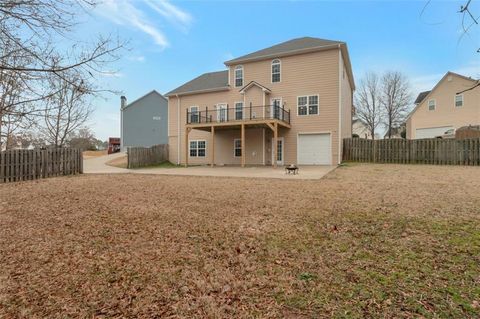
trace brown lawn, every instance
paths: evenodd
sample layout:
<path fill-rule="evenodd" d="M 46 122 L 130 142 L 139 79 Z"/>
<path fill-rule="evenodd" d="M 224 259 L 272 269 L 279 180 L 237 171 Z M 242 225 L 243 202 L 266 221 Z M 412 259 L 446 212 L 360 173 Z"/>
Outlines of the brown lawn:
<path fill-rule="evenodd" d="M 134 175 L 109 175 L 69 177 L 0 185 L 0 317 L 50 318 L 83 317 L 248 318 L 322 318 L 339 317 L 358 318 L 427 317 L 474 318 L 480 316 L 480 168 L 408 165 L 350 165 L 338 169 L 321 180 L 311 181 Z"/>
<path fill-rule="evenodd" d="M 104 156 L 108 154 L 108 151 L 106 150 L 102 150 L 100 151 L 83 151 L 83 153 L 82 154 L 84 159 L 92 158 L 102 156 Z"/>

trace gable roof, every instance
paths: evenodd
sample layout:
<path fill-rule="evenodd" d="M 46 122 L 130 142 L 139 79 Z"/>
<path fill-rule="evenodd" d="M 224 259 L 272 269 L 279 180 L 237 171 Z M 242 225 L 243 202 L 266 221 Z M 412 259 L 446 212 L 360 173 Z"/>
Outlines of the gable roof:
<path fill-rule="evenodd" d="M 414 102 L 414 104 L 418 104 L 422 102 L 425 98 L 431 91 L 423 91 L 425 92 L 420 92 Z"/>
<path fill-rule="evenodd" d="M 460 78 L 474 82 L 478 82 L 478 80 L 473 79 L 473 78 L 449 71 L 448 71 L 432 89 L 423 97 L 422 101 L 418 103 L 415 107 L 409 114 L 406 119 L 407 120 L 414 114 L 419 107 L 421 103 L 429 97 L 436 89 L 447 77 L 452 75 L 453 76 L 460 77 Z M 419 95 L 420 96 L 421 92 Z"/>
<path fill-rule="evenodd" d="M 228 80 L 228 70 L 224 70 L 226 71 L 221 71 L 206 73 L 203 74 L 167 93 L 166 94 L 167 97 L 177 95 L 190 94 L 204 92 L 217 91 L 229 89 Z"/>
<path fill-rule="evenodd" d="M 251 87 L 253 86 L 257 86 L 258 87 L 264 91 L 271 93 L 271 90 L 268 88 L 262 85 L 255 81 L 250 81 L 250 82 L 238 91 L 241 93 L 243 93 Z"/>
<path fill-rule="evenodd" d="M 292 55 L 338 48 L 341 50 L 348 75 L 350 84 L 354 91 L 355 86 L 351 64 L 346 43 L 341 41 L 323 39 L 311 37 L 302 37 L 283 42 L 264 49 L 259 50 L 228 61 L 224 62 L 226 66 L 248 62 L 256 61 L 273 58 L 278 58 Z"/>
<path fill-rule="evenodd" d="M 153 90 L 149 92 L 133 101 L 127 104 L 122 110 L 124 110 L 129 107 L 141 100 L 152 94 L 156 94 L 157 95 L 163 99 L 167 101 L 167 99 L 161 94 L 157 91 L 155 90 Z"/>
<path fill-rule="evenodd" d="M 293 53 L 300 53 L 297 51 L 301 51 L 311 49 L 317 49 L 327 47 L 334 47 L 345 42 L 315 38 L 311 37 L 303 37 L 294 39 L 263 49 L 242 56 L 225 62 L 226 65 L 231 65 L 253 60 L 270 58 L 282 56 Z"/>

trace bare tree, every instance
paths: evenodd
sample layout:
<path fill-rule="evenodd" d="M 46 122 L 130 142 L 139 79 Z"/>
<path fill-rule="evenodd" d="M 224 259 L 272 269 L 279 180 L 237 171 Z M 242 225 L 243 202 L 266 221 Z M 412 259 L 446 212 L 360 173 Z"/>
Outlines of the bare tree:
<path fill-rule="evenodd" d="M 385 122 L 388 137 L 391 138 L 393 128 L 396 128 L 402 124 L 408 112 L 411 100 L 411 95 L 408 81 L 405 75 L 397 71 L 390 71 L 383 74 L 381 81 L 381 86 L 380 84 L 381 94 L 380 101 L 382 108 L 382 113 L 385 118 Z"/>
<path fill-rule="evenodd" d="M 85 124 L 92 112 L 91 104 L 89 100 L 93 90 L 87 86 L 85 82 L 80 78 L 73 76 L 67 81 L 63 79 L 52 76 L 50 84 L 55 94 L 46 99 L 44 114 L 44 122 L 40 126 L 40 130 L 48 143 L 59 147 L 65 145 L 69 136 L 83 125 Z"/>
<path fill-rule="evenodd" d="M 355 100 L 356 116 L 364 122 L 373 139 L 375 139 L 375 132 L 381 121 L 381 92 L 378 74 L 371 72 L 365 75 L 363 79 L 361 79 L 360 83 L 355 95 Z"/>
<path fill-rule="evenodd" d="M 28 96 L 30 77 L 25 74 L 18 74 L 5 70 L 0 69 L 0 149 L 9 148 L 13 145 L 11 141 L 19 129 L 26 129 L 31 123 L 25 115 L 32 109 L 32 100 L 33 96 Z M 30 57 L 23 55 L 6 55 L 5 53 L 15 47 L 15 43 L 9 42 L 9 47 L 0 47 L 0 63 L 4 62 L 17 67 L 22 67 L 26 65 L 30 62 Z"/>
<path fill-rule="evenodd" d="M 100 36 L 91 43 L 76 41 L 70 38 L 70 33 L 76 24 L 78 16 L 93 9 L 96 4 L 96 0 L 0 0 L 0 77 L 7 82 L 15 79 L 14 89 L 0 86 L 0 97 L 5 101 L 0 107 L 0 120 L 8 118 L 17 120 L 36 119 L 42 117 L 47 110 L 43 109 L 45 102 L 54 96 L 58 98 L 60 88 L 56 86 L 51 86 L 52 78 L 56 78 L 61 82 L 65 82 L 79 91 L 88 85 L 92 91 L 97 76 L 112 71 L 105 71 L 105 66 L 119 59 L 118 53 L 124 48 L 124 43 L 109 37 Z M 60 39 L 64 44 L 68 41 L 74 41 L 68 49 L 62 51 L 55 45 Z M 72 80 L 71 74 L 77 74 L 84 82 Z M 110 90 L 95 88 L 96 93 L 102 93 Z M 4 120 L 0 127 L 5 126 Z"/>

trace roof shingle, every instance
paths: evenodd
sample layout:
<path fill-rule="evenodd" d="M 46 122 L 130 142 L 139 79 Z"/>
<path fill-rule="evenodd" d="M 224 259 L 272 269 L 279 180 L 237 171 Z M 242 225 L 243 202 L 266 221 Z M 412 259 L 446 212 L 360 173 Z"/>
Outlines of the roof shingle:
<path fill-rule="evenodd" d="M 303 37 L 301 38 L 293 39 L 270 47 L 256 51 L 252 53 L 244 55 L 238 58 L 233 59 L 225 62 L 226 65 L 237 64 L 248 60 L 264 58 L 272 57 L 285 54 L 296 51 L 323 47 L 337 44 L 341 44 L 345 42 L 343 42 L 323 39 L 310 37 Z"/>
<path fill-rule="evenodd" d="M 228 88 L 228 70 L 220 71 L 207 73 L 203 74 L 192 80 L 171 91 L 166 94 L 166 96 L 171 96 L 177 94 L 191 93 L 196 92 L 210 90 L 219 90 Z"/>

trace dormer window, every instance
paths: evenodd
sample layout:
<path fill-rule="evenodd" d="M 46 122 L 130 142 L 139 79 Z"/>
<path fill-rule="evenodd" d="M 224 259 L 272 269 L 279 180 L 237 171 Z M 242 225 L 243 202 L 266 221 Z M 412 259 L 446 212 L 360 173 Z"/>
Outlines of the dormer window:
<path fill-rule="evenodd" d="M 235 83 L 235 87 L 242 87 L 243 85 L 243 66 L 236 66 L 235 68 L 234 75 Z"/>
<path fill-rule="evenodd" d="M 279 59 L 276 59 L 272 61 L 271 68 L 272 83 L 280 82 L 281 80 L 281 63 Z"/>

